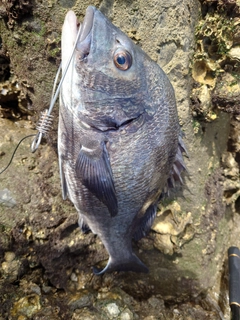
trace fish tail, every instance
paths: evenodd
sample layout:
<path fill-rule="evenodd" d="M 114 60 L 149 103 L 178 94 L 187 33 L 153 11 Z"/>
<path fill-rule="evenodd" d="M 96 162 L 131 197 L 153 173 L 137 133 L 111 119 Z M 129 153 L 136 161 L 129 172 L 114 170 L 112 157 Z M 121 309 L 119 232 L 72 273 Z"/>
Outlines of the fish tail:
<path fill-rule="evenodd" d="M 107 264 L 105 268 L 103 269 L 102 270 L 96 267 L 93 267 L 93 273 L 97 275 L 101 275 L 105 273 L 105 272 L 122 271 L 131 271 L 139 273 L 148 273 L 149 271 L 148 269 L 142 261 L 133 253 L 132 254 L 127 260 L 116 260 L 112 257 L 110 255 L 110 257 Z"/>

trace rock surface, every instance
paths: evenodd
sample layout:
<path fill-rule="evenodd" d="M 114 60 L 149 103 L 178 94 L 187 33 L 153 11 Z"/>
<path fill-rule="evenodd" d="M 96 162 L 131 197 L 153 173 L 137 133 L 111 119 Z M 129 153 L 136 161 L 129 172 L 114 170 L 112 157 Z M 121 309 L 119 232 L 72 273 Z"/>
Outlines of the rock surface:
<path fill-rule="evenodd" d="M 88 4 L 95 5 L 147 52 L 167 73 L 175 89 L 180 121 L 189 154 L 185 161 L 189 171 L 185 178 L 185 188 L 174 195 L 174 199 L 166 199 L 159 206 L 159 212 L 150 235 L 136 244 L 134 248 L 139 256 L 150 268 L 150 273 L 146 275 L 127 273 L 109 274 L 99 277 L 92 274 L 91 266 L 107 259 L 107 254 L 98 238 L 92 234 L 82 235 L 77 224 L 77 214 L 70 201 L 63 201 L 61 195 L 56 147 L 58 111 L 55 106 L 53 129 L 35 154 L 31 154 L 29 147 L 32 138 L 24 140 L 16 154 L 11 167 L 0 176 L 0 302 L 1 306 L 0 319 L 189 319 L 224 319 L 223 313 L 228 317 L 227 290 L 226 252 L 229 245 L 240 245 L 237 237 L 240 207 L 239 163 L 240 159 L 238 98 L 239 94 L 239 78 L 234 77 L 234 95 L 229 95 L 225 87 L 232 88 L 232 75 L 228 68 L 226 74 L 214 74 L 214 67 L 221 62 L 218 55 L 201 64 L 196 57 L 199 52 L 199 44 L 204 42 L 199 28 L 203 25 L 201 19 L 196 30 L 198 47 L 194 47 L 194 35 L 201 6 L 203 22 L 209 20 L 214 27 L 214 14 L 219 15 L 218 9 L 208 1 L 201 3 L 194 0 L 152 1 L 148 0 L 130 1 L 111 0 L 95 1 L 37 1 L 32 5 L 26 1 L 3 1 L 0 5 L 1 27 L 0 48 L 0 138 L 0 170 L 6 166 L 16 145 L 23 136 L 35 133 L 33 129 L 41 111 L 49 106 L 53 80 L 60 61 L 60 47 L 61 27 L 66 11 L 72 8 L 81 20 Z M 190 105 L 192 82 L 190 72 L 190 61 L 193 69 L 194 89 Z M 237 69 L 236 51 L 228 51 L 234 58 L 234 73 Z M 11 207 L 1 200 L 2 195 L 11 199 Z M 234 18 L 237 27 L 240 16 L 236 14 Z M 221 81 L 225 82 L 222 91 Z M 202 51 L 207 47 L 200 46 Z M 195 54 L 191 61 L 194 48 Z"/>

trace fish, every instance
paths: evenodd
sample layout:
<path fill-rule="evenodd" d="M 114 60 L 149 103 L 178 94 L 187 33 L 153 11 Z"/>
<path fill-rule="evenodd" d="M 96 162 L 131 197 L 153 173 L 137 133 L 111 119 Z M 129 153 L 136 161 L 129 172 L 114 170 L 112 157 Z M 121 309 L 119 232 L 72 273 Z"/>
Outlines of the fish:
<path fill-rule="evenodd" d="M 79 215 L 79 226 L 83 232 L 91 231 L 100 238 L 109 255 L 109 259 L 104 269 L 93 266 L 93 272 L 98 275 L 115 271 L 129 271 L 147 273 L 150 269 L 133 253 L 132 240 L 137 241 L 146 236 L 150 230 L 156 215 L 158 202 L 162 195 L 177 184 L 182 182 L 181 173 L 186 170 L 183 157 L 185 149 L 179 123 L 174 90 L 168 78 L 161 68 L 138 46 L 95 7 L 88 6 L 83 22 L 79 25 L 75 12 L 69 11 L 66 15 L 62 29 L 62 69 L 67 70 L 61 88 L 60 99 L 58 135 L 58 146 L 59 164 L 63 199 L 69 198 L 74 205 Z M 73 49 L 74 53 L 70 65 L 66 64 Z"/>

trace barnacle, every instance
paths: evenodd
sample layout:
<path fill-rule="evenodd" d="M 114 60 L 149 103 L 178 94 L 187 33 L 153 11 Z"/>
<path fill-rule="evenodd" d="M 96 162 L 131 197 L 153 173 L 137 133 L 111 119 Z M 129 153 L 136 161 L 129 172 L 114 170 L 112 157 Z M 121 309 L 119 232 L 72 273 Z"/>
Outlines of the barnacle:
<path fill-rule="evenodd" d="M 14 302 L 14 303 L 11 310 L 11 316 L 16 317 L 14 316 L 18 316 L 18 319 L 31 318 L 40 310 L 41 310 L 41 307 L 40 298 L 38 294 L 30 294 L 26 296 L 25 296 Z"/>
<path fill-rule="evenodd" d="M 229 50 L 228 55 L 231 58 L 229 59 L 235 60 L 235 59 L 239 61 L 240 61 L 240 45 L 236 45 L 238 46 L 233 47 Z"/>
<path fill-rule="evenodd" d="M 208 60 L 201 59 L 203 60 L 197 60 L 194 64 L 192 68 L 192 75 L 195 81 L 196 81 L 202 84 L 206 84 L 212 86 L 216 85 L 215 84 L 215 77 L 214 73 L 216 70 L 216 66 L 214 62 L 210 60 L 206 59 Z"/>
<path fill-rule="evenodd" d="M 4 81 L 8 79 L 10 76 L 10 60 L 8 55 L 2 52 L 2 50 L 0 50 L 0 81 Z"/>
<path fill-rule="evenodd" d="M 159 212 L 152 226 L 152 230 L 155 231 L 154 244 L 155 248 L 167 254 L 171 255 L 175 252 L 185 243 L 193 236 L 194 232 L 192 224 L 192 216 L 191 212 L 186 213 L 182 211 L 180 205 L 175 201 L 164 208 L 163 212 Z M 181 214 L 181 219 L 177 218 Z"/>
<path fill-rule="evenodd" d="M 6 82 L 0 82 L 0 117 L 5 118 L 12 118 L 14 119 L 22 117 L 24 115 L 28 115 L 32 113 L 31 110 L 31 101 L 28 96 L 22 89 L 23 85 L 19 83 L 15 76 L 13 79 L 5 81 Z"/>
<path fill-rule="evenodd" d="M 219 109 L 235 114 L 239 114 L 239 106 L 238 101 L 240 94 L 240 79 L 238 75 L 240 68 L 240 14 L 239 5 L 234 1 L 224 1 L 204 0 L 202 2 L 205 7 L 213 9 L 208 11 L 199 23 L 196 32 L 196 51 L 193 57 L 192 64 L 192 76 L 195 82 L 192 94 L 192 111 L 194 116 L 199 116 L 207 121 L 211 121 L 217 118 L 216 114 Z M 221 9 L 230 7 L 235 11 Z"/>
<path fill-rule="evenodd" d="M 240 10 L 239 6 L 238 1 L 234 0 L 200 0 L 200 1 L 202 4 L 204 10 L 210 10 L 210 11 L 214 9 L 218 12 L 223 12 L 229 16 L 232 17 L 238 16 L 240 14 Z"/>
<path fill-rule="evenodd" d="M 31 13 L 32 9 L 32 4 L 30 0 L 2 0 L 2 3 L 5 8 L 7 17 L 8 17 L 8 21 L 7 23 L 9 27 L 9 28 L 13 28 L 14 22 L 19 19 L 26 14 Z"/>

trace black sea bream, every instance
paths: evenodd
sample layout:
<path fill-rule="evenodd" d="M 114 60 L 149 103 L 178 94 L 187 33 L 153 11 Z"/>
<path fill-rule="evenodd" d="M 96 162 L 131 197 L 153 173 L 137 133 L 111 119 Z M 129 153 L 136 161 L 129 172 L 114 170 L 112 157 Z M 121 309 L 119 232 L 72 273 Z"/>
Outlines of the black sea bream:
<path fill-rule="evenodd" d="M 89 229 L 100 237 L 110 256 L 106 267 L 101 271 L 95 268 L 94 273 L 99 274 L 116 270 L 123 271 L 148 272 L 148 269 L 132 251 L 132 239 L 139 240 L 148 233 L 155 217 L 157 202 L 166 185 L 174 185 L 175 181 L 181 181 L 180 173 L 185 168 L 182 158 L 183 146 L 180 135 L 180 130 L 173 88 L 163 70 L 153 61 L 121 31 L 116 27 L 99 11 L 90 5 L 87 9 L 73 57 L 63 82 L 60 98 L 60 114 L 58 138 L 59 159 L 63 198 L 69 197 L 79 214 L 79 224 L 83 231 Z M 62 66 L 64 70 L 73 49 L 78 30 L 77 19 L 73 11 L 69 11 L 66 16 L 62 32 Z"/>

